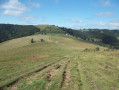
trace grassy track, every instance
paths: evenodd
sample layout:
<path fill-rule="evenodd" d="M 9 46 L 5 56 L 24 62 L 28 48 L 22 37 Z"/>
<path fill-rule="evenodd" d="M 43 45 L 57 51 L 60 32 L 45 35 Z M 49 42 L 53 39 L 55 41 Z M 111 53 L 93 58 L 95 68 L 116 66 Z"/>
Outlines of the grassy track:
<path fill-rule="evenodd" d="M 119 59 L 118 61 L 119 55 L 119 51 L 109 51 L 111 52 L 104 51 L 104 47 L 100 47 L 101 50 L 98 52 L 84 52 L 83 50 L 86 48 L 94 48 L 99 47 L 99 46 L 83 42 L 84 41 L 79 41 L 74 38 L 70 36 L 60 35 L 32 35 L 34 36 L 30 36 L 16 39 L 5 42 L 0 44 L 0 89 L 9 90 L 119 90 Z M 39 38 L 41 38 L 41 37 L 45 39 L 45 42 L 38 42 Z M 36 42 L 32 44 L 31 45 L 30 41 L 33 37 Z"/>

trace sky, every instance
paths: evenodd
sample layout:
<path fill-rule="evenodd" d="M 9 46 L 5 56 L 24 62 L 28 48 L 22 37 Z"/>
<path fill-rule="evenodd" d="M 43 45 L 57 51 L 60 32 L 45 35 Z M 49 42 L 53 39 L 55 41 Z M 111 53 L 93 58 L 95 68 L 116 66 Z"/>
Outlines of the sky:
<path fill-rule="evenodd" d="M 90 28 L 109 29 L 119 29 L 119 0 L 0 0 L 0 23 L 3 24 L 11 24 L 30 25 L 35 25 L 42 24 L 55 25 L 60 27 L 64 27 L 76 29 L 86 29 Z"/>

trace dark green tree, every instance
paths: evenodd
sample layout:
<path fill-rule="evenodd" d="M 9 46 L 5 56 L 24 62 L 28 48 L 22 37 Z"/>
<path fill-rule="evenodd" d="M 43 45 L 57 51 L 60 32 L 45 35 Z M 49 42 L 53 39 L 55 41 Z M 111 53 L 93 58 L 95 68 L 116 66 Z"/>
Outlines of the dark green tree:
<path fill-rule="evenodd" d="M 31 43 L 34 43 L 33 37 L 31 40 Z"/>

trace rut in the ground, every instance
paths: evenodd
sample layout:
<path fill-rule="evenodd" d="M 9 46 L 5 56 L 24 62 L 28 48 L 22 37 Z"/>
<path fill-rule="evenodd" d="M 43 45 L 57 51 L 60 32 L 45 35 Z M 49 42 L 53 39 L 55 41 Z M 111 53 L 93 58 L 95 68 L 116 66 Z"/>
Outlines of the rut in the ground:
<path fill-rule="evenodd" d="M 59 70 L 60 70 L 61 66 L 62 65 L 58 64 L 56 65 L 55 65 L 53 69 L 51 69 L 47 72 L 42 75 L 42 78 L 46 78 L 45 77 L 50 81 L 46 84 L 45 88 L 48 89 L 51 85 L 52 83 L 51 78 L 56 75 Z"/>
<path fill-rule="evenodd" d="M 14 85 L 18 82 L 25 78 L 34 74 L 34 73 L 38 73 L 39 72 L 52 65 L 56 63 L 65 58 L 67 57 L 64 57 L 60 59 L 52 62 L 46 65 L 45 65 L 41 68 L 30 73 L 22 76 L 11 82 L 6 85 L 5 85 L 1 87 L 0 86 L 0 90 L 4 90 L 5 88 L 10 87 Z"/>
<path fill-rule="evenodd" d="M 59 68 L 62 66 L 60 65 L 59 64 L 57 68 L 51 69 L 42 75 L 42 78 L 46 77 L 48 79 L 52 78 L 59 70 Z"/>
<path fill-rule="evenodd" d="M 82 69 L 83 72 L 87 80 L 91 86 L 92 86 L 94 90 L 99 90 L 97 85 L 96 82 L 92 81 L 91 77 L 87 74 L 86 67 L 85 65 L 81 63 Z"/>
<path fill-rule="evenodd" d="M 76 90 L 74 89 L 78 90 L 82 90 L 82 84 L 83 86 L 80 73 L 79 64 L 80 63 L 76 62 L 73 64 L 73 66 L 71 70 L 71 80 L 72 78 L 71 82 L 71 86 L 72 90 Z"/>
<path fill-rule="evenodd" d="M 68 86 L 69 84 L 70 78 L 69 80 L 70 75 L 69 77 L 70 73 L 68 69 L 67 71 L 68 66 L 70 62 L 69 60 L 65 66 L 64 71 L 62 75 L 62 80 L 60 88 L 63 88 L 64 84 L 64 81 Z"/>

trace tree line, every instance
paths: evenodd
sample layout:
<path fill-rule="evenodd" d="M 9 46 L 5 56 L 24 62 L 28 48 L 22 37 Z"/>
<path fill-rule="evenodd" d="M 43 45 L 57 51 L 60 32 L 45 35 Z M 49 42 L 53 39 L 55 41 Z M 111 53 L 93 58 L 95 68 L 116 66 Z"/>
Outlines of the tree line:
<path fill-rule="evenodd" d="M 0 42 L 2 42 L 12 39 L 26 36 L 33 35 L 35 33 L 40 31 L 40 29 L 32 25 L 20 25 L 6 24 L 0 24 Z"/>
<path fill-rule="evenodd" d="M 0 42 L 3 42 L 11 39 L 27 36 L 32 35 L 38 32 L 39 33 L 47 35 L 45 34 L 50 33 L 60 34 L 58 33 L 68 34 L 73 36 L 77 38 L 77 39 L 80 38 L 83 40 L 93 43 L 104 46 L 111 48 L 119 48 L 119 40 L 116 38 L 119 37 L 119 30 L 115 30 L 101 29 L 86 29 L 76 30 L 68 28 L 55 26 L 56 25 L 34 25 L 36 26 L 30 25 L 21 25 L 5 24 L 0 24 Z"/>
<path fill-rule="evenodd" d="M 115 30 L 101 29 L 87 29 L 77 30 L 69 29 L 62 27 L 61 29 L 67 33 L 77 38 L 80 38 L 89 42 L 104 46 L 111 48 L 119 48 L 119 40 L 116 38 L 119 37 L 119 30 Z"/>

